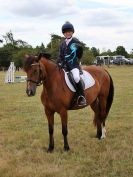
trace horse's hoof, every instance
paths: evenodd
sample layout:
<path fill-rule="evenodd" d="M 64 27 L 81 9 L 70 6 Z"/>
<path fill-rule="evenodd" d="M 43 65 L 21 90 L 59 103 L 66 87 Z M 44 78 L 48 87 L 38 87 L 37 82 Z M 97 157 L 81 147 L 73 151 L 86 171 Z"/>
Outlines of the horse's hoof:
<path fill-rule="evenodd" d="M 64 147 L 64 151 L 69 151 L 70 150 L 69 146 L 65 146 L 67 147 Z"/>
<path fill-rule="evenodd" d="M 47 153 L 52 153 L 53 152 L 53 148 L 52 150 L 50 149 L 49 149 L 48 148 Z"/>
<path fill-rule="evenodd" d="M 105 136 L 101 136 L 100 140 L 101 139 L 105 139 L 107 137 Z"/>
<path fill-rule="evenodd" d="M 100 140 L 101 140 L 101 136 L 97 135 L 96 134 L 96 138 Z"/>
<path fill-rule="evenodd" d="M 47 153 L 52 153 L 54 149 L 54 147 L 50 147 L 47 149 Z"/>

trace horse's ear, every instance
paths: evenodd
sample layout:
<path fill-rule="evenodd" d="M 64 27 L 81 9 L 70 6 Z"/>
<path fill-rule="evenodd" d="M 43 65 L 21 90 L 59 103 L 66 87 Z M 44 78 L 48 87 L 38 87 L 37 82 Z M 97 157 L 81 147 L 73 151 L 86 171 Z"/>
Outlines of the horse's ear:
<path fill-rule="evenodd" d="M 38 60 L 42 59 L 41 58 L 41 57 L 45 57 L 46 59 L 50 59 L 51 58 L 51 54 L 47 53 L 45 53 L 41 52 L 38 56 Z"/>
<path fill-rule="evenodd" d="M 27 54 L 25 54 L 23 58 L 23 62 L 25 63 L 28 59 L 30 56 Z"/>

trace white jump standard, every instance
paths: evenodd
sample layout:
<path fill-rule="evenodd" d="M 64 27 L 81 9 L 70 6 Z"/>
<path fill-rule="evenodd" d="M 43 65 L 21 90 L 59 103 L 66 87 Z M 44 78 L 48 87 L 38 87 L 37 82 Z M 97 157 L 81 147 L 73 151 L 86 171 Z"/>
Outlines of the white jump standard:
<path fill-rule="evenodd" d="M 14 83 L 14 79 L 15 67 L 14 62 L 11 62 L 7 72 L 6 75 L 5 79 L 5 83 Z"/>

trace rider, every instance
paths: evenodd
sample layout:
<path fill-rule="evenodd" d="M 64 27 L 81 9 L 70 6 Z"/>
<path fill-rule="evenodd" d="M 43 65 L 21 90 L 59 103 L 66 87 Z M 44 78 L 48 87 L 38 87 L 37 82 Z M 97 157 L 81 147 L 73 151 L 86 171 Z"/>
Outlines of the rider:
<path fill-rule="evenodd" d="M 77 88 L 77 91 L 81 94 L 78 97 L 78 98 L 77 102 L 79 106 L 83 106 L 86 105 L 86 101 L 84 93 L 84 88 L 83 90 L 82 82 L 80 80 L 80 66 L 79 61 L 82 56 L 83 52 L 83 48 L 82 48 L 81 44 L 78 39 L 74 38 L 73 39 L 74 28 L 72 24 L 68 22 L 66 22 L 62 27 L 62 32 L 65 37 L 65 40 L 60 44 L 58 57 L 57 59 L 57 63 L 59 67 L 63 67 L 64 65 L 66 66 L 68 71 L 71 71 L 72 74 L 76 84 Z"/>

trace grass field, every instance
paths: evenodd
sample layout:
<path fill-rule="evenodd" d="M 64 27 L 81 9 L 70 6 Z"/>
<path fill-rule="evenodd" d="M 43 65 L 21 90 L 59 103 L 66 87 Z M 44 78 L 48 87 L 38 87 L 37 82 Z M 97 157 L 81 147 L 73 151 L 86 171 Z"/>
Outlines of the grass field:
<path fill-rule="evenodd" d="M 96 130 L 94 127 L 92 122 L 93 118 L 93 113 L 91 109 L 87 108 L 76 111 L 69 111 L 69 132 L 68 139 L 71 150 L 67 153 L 63 151 L 63 140 L 61 132 L 61 125 L 60 118 L 56 113 L 55 120 L 55 130 L 54 134 L 55 140 L 55 151 L 51 154 L 47 153 L 46 151 L 48 144 L 48 135 L 47 122 L 40 99 L 40 95 L 42 88 L 42 86 L 38 88 L 36 96 L 30 98 L 25 95 L 25 83 L 7 84 L 3 84 L 5 73 L 0 72 L 0 177 L 133 177 L 133 67 L 127 66 L 113 66 L 110 68 L 106 68 L 110 73 L 113 79 L 115 88 L 115 95 L 113 104 L 110 113 L 106 122 L 107 136 L 106 140 L 98 140 L 95 138 Z M 20 75 L 25 73 L 16 73 Z"/>

